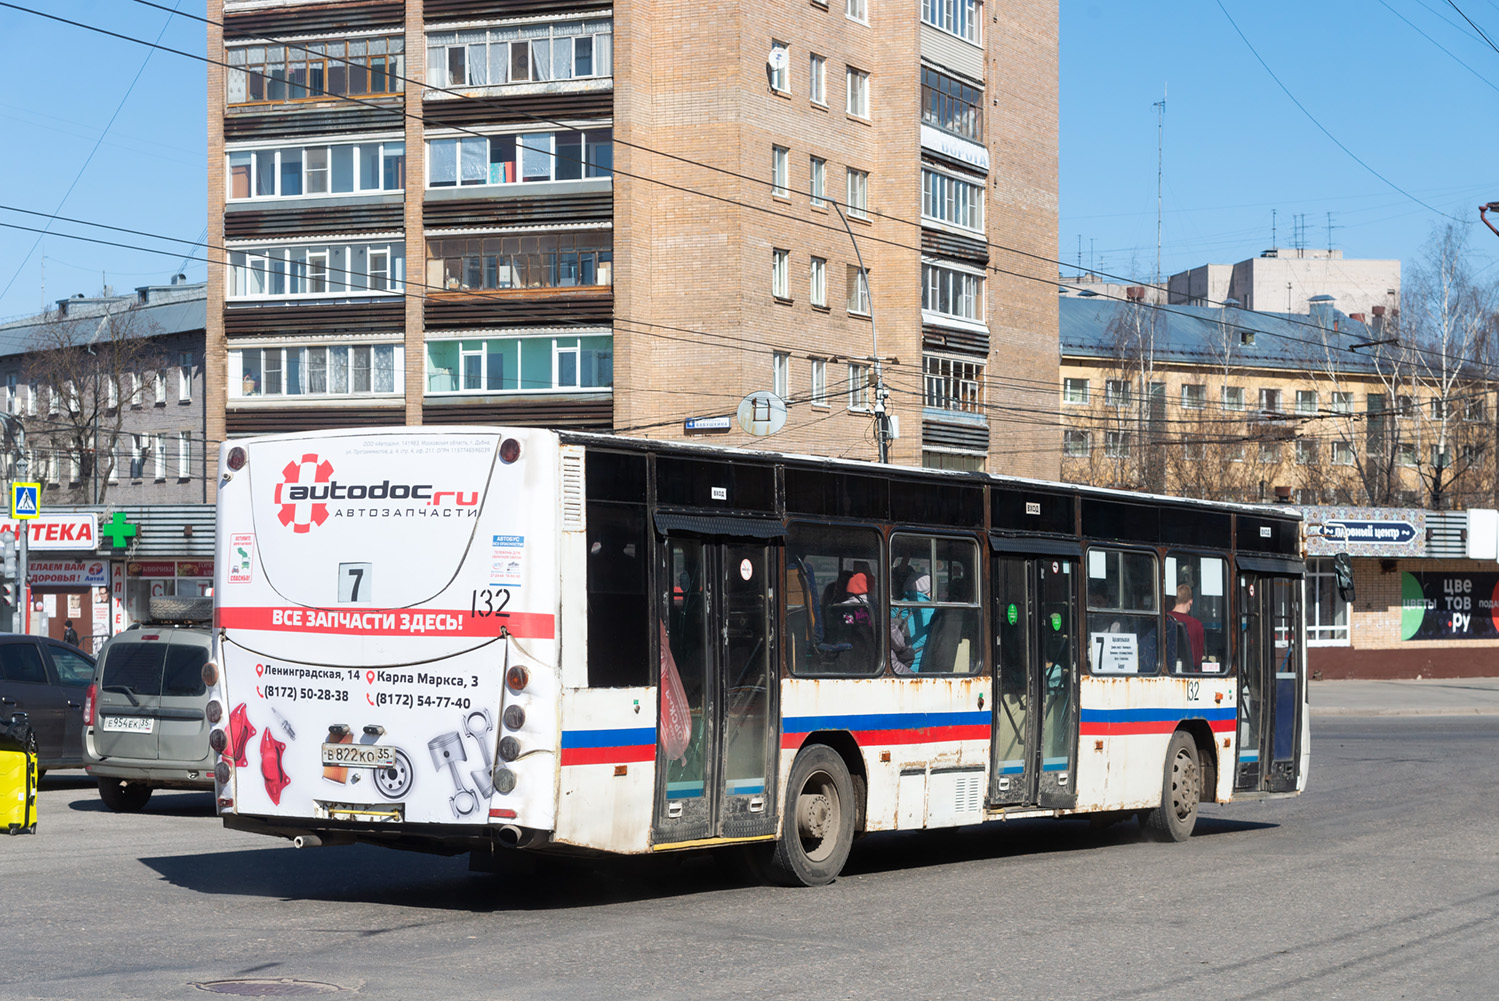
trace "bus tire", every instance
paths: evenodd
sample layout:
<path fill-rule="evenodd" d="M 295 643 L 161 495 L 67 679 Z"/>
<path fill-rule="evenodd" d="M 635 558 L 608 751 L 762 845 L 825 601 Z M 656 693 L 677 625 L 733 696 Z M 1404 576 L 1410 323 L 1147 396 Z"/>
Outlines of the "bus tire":
<path fill-rule="evenodd" d="M 1195 743 L 1189 733 L 1179 730 L 1174 733 L 1168 746 L 1165 761 L 1161 805 L 1142 814 L 1142 829 L 1150 840 L 1165 842 L 1181 842 L 1190 837 L 1195 826 L 1201 795 L 1201 769 Z"/>
<path fill-rule="evenodd" d="M 102 802 L 113 812 L 138 812 L 142 810 L 151 797 L 153 789 L 144 783 L 133 783 L 111 778 L 100 777 L 96 780 Z"/>
<path fill-rule="evenodd" d="M 852 778 L 842 757 L 827 745 L 815 744 L 803 748 L 793 762 L 787 787 L 787 801 L 783 809 L 782 830 L 769 861 L 768 876 L 776 883 L 789 886 L 819 886 L 832 882 L 840 873 L 850 853 L 858 810 Z"/>

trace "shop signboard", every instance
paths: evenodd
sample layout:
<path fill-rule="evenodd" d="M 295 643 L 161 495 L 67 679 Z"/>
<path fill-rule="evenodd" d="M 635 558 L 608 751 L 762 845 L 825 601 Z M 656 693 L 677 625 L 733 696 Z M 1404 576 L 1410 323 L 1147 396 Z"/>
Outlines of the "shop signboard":
<path fill-rule="evenodd" d="M 19 534 L 23 529 L 29 532 L 28 543 L 30 552 L 47 551 L 95 551 L 98 546 L 98 528 L 97 515 L 90 513 L 81 514 L 70 513 L 66 514 L 42 514 L 34 518 L 21 521 L 8 518 L 0 518 L 0 531 L 9 530 L 19 538 Z"/>
<path fill-rule="evenodd" d="M 1306 552 L 1307 556 L 1328 556 L 1344 552 L 1352 556 L 1379 557 L 1416 557 L 1425 555 L 1426 537 L 1426 511 L 1419 509 L 1372 508 L 1307 506 L 1302 508 Z"/>
<path fill-rule="evenodd" d="M 1448 572 L 1402 572 L 1401 640 L 1499 639 L 1499 572 Z"/>
<path fill-rule="evenodd" d="M 32 587 L 98 587 L 107 586 L 109 582 L 108 564 L 102 560 L 69 561 L 32 559 L 29 563 L 29 581 Z"/>

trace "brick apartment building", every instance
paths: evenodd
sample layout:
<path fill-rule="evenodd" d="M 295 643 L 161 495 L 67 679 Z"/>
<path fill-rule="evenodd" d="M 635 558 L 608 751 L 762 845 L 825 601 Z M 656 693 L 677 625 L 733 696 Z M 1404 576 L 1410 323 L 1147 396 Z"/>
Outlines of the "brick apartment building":
<path fill-rule="evenodd" d="M 745 394 L 770 388 L 789 401 L 790 420 L 770 445 L 785 450 L 875 458 L 871 365 L 876 343 L 899 432 L 891 461 L 1057 477 L 1061 432 L 1043 420 L 1010 426 L 1001 415 L 1045 409 L 1057 374 L 1057 301 L 1043 258 L 1055 250 L 1057 198 L 1057 3 L 1037 2 L 814 0 L 791 5 L 573 0 L 209 0 L 209 72 L 209 244 L 227 248 L 208 293 L 209 438 L 324 427 L 480 423 L 541 424 L 679 437 L 685 418 L 732 414 Z M 733 431 L 726 443 L 759 442 Z"/>

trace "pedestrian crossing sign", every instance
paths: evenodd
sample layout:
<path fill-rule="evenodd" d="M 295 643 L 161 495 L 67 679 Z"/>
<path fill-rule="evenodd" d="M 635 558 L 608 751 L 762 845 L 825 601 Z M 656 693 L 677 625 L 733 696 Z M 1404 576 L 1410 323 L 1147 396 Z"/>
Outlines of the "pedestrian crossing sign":
<path fill-rule="evenodd" d="M 25 520 L 39 518 L 39 507 L 40 483 L 12 483 L 10 493 L 10 518 L 14 520 Z"/>

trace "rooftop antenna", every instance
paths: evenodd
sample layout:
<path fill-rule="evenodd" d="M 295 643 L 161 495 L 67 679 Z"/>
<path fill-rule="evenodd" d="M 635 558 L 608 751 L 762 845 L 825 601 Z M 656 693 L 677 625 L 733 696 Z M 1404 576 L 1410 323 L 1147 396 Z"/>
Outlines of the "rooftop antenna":
<path fill-rule="evenodd" d="M 1272 208 L 1272 234 L 1271 247 L 1273 250 L 1276 246 L 1276 235 L 1277 227 L 1276 222 L 1277 210 Z"/>
<path fill-rule="evenodd" d="M 1333 250 L 1334 243 L 1333 236 L 1334 225 L 1332 221 L 1332 214 L 1329 210 L 1326 214 L 1326 226 L 1328 241 L 1328 251 L 1330 257 Z"/>
<path fill-rule="evenodd" d="M 1161 101 L 1154 104 L 1158 112 L 1158 181 L 1157 204 L 1157 254 L 1154 285 L 1159 289 L 1161 282 L 1162 211 L 1163 147 L 1164 118 L 1166 107 L 1167 85 L 1163 82 L 1163 97 Z"/>
<path fill-rule="evenodd" d="M 1082 272 L 1081 258 L 1082 260 L 1081 234 L 1078 234 L 1077 241 L 1078 239 L 1077 260 L 1077 270 L 1080 276 Z"/>

